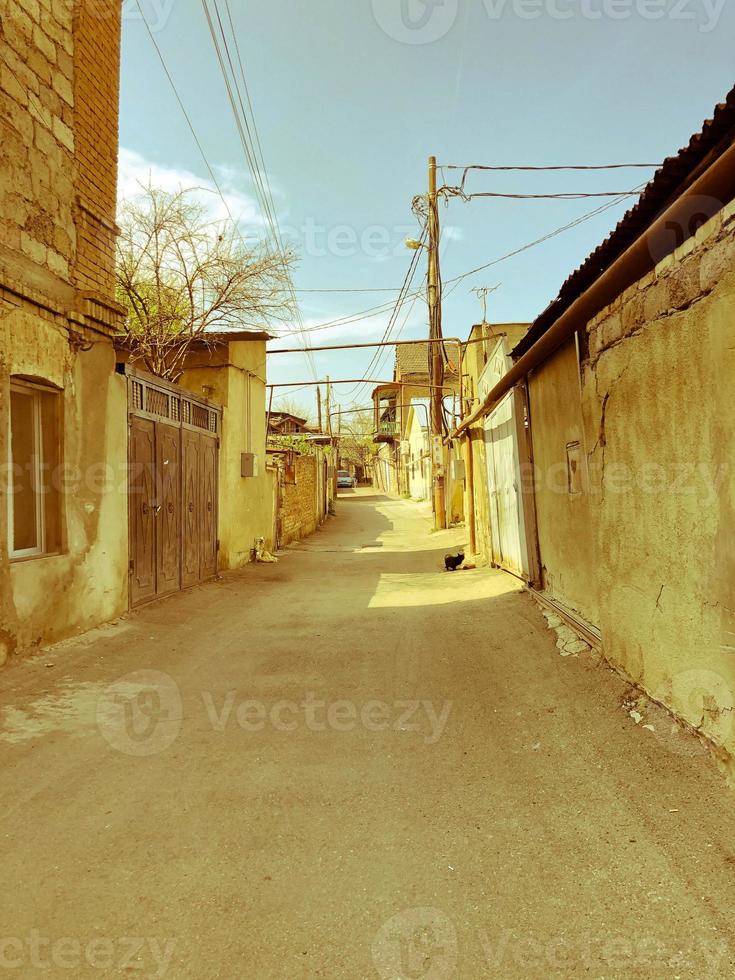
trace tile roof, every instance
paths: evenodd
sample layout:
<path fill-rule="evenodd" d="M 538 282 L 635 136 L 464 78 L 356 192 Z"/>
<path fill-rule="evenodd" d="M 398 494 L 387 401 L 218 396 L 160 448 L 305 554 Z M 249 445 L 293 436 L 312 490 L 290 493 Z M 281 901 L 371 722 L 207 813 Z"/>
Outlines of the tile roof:
<path fill-rule="evenodd" d="M 398 345 L 396 351 L 396 372 L 402 377 L 413 375 L 429 376 L 429 350 L 431 345 L 427 343 Z M 456 343 L 448 342 L 444 345 L 449 362 L 454 370 L 450 369 L 445 372 L 445 377 L 456 377 L 457 352 Z"/>
<path fill-rule="evenodd" d="M 667 158 L 646 187 L 634 207 L 626 213 L 608 237 L 563 284 L 556 299 L 535 320 L 528 333 L 512 352 L 517 356 L 525 352 L 572 304 L 585 291 L 639 238 L 671 202 L 675 200 L 698 175 L 697 169 L 717 158 L 732 143 L 735 136 L 735 87 L 716 108 L 712 117 L 704 123 L 701 131 L 693 135 L 689 143 L 674 156 Z"/>

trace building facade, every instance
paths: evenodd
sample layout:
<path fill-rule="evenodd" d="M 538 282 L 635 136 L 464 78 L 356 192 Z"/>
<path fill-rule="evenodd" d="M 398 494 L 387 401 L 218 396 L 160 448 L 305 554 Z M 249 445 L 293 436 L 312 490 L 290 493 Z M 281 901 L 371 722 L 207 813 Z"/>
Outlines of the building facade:
<path fill-rule="evenodd" d="M 530 438 L 527 461 L 531 468 L 532 520 L 524 525 L 538 566 L 538 597 L 596 646 L 619 672 L 707 740 L 733 774 L 735 751 L 735 610 L 735 428 L 731 403 L 735 359 L 735 89 L 685 148 L 669 158 L 613 233 L 565 283 L 559 295 L 512 350 L 510 363 L 460 428 L 474 434 L 507 399 L 520 392 Z"/>
<path fill-rule="evenodd" d="M 124 379 L 116 374 L 112 337 L 120 328 L 122 311 L 114 301 L 114 272 L 121 2 L 53 3 L 43 1 L 5 6 L 0 37 L 0 456 L 6 462 L 0 488 L 0 662 L 13 653 L 78 632 L 119 615 L 127 606 L 126 392 Z"/>

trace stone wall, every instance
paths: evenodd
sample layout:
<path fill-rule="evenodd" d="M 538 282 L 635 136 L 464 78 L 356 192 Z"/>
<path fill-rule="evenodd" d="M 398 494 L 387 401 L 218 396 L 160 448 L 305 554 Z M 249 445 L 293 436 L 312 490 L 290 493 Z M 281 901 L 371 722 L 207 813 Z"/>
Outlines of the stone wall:
<path fill-rule="evenodd" d="M 3 5 L 0 44 L 0 122 L 2 135 L 0 145 L 0 242 L 51 274 L 42 278 L 50 283 L 54 277 L 70 283 L 76 245 L 74 214 L 74 66 L 73 5 L 49 0 L 17 0 Z"/>
<path fill-rule="evenodd" d="M 29 379 L 58 397 L 58 471 L 50 476 L 59 489 L 58 535 L 42 555 L 10 561 L 8 545 L 8 472 L 3 468 L 0 484 L 0 664 L 11 653 L 55 640 L 118 616 L 127 606 L 127 423 L 124 379 L 115 374 L 111 336 L 119 327 L 121 311 L 115 302 L 113 289 L 121 0 L 14 0 L 0 6 L 0 436 L 0 459 L 7 460 L 11 379 Z"/>
<path fill-rule="evenodd" d="M 296 458 L 296 484 L 284 483 L 282 491 L 281 526 L 281 547 L 310 535 L 315 531 L 318 525 L 317 484 L 317 457 L 310 455 L 301 455 Z"/>

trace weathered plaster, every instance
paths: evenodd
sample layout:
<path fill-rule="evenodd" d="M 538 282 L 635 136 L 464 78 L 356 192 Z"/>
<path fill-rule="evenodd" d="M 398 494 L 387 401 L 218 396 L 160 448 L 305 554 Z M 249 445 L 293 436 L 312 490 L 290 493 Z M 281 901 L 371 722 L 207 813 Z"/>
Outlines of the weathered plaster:
<path fill-rule="evenodd" d="M 720 215 L 699 232 L 694 247 L 684 247 L 623 296 L 618 310 L 604 309 L 589 326 L 589 355 L 583 369 L 583 406 L 590 449 L 591 494 L 599 564 L 600 622 L 605 654 L 651 695 L 728 752 L 735 755 L 735 500 L 735 434 L 732 419 L 732 393 L 735 380 L 735 226 L 731 213 L 729 220 Z"/>
<path fill-rule="evenodd" d="M 220 452 L 220 496 L 219 507 L 220 567 L 224 569 L 238 568 L 249 562 L 257 539 L 263 537 L 269 550 L 273 547 L 273 476 L 266 468 L 266 382 L 265 371 L 266 349 L 264 340 L 231 341 L 208 351 L 192 352 L 187 359 L 186 369 L 180 381 L 183 386 L 199 395 L 206 394 L 224 407 Z M 254 477 L 241 477 L 241 453 L 254 452 L 258 461 L 258 475 Z"/>
<path fill-rule="evenodd" d="M 536 507 L 543 587 L 594 626 L 600 621 L 597 582 L 597 551 L 593 528 L 588 480 L 584 468 L 582 475 L 583 490 L 579 493 L 569 493 L 567 469 L 567 446 L 580 442 L 584 461 L 585 436 L 580 401 L 579 373 L 575 341 L 571 340 L 545 362 L 529 379 L 531 427 L 535 472 Z"/>
<path fill-rule="evenodd" d="M 62 553 L 13 563 L 8 561 L 6 507 L 2 506 L 3 534 L 2 578 L 3 586 L 2 622 L 0 630 L 12 635 L 11 649 L 21 651 L 32 646 L 49 643 L 119 616 L 127 607 L 127 514 L 126 471 L 127 449 L 126 398 L 124 380 L 113 372 L 114 358 L 111 344 L 101 339 L 88 350 L 73 354 L 61 328 L 23 310 L 14 310 L 2 319 L 4 355 L 2 359 L 0 410 L 1 451 L 7 453 L 8 393 L 11 375 L 23 375 L 62 389 L 63 444 L 61 468 L 56 477 L 62 490 Z M 5 502 L 7 472 L 4 476 L 2 497 Z"/>

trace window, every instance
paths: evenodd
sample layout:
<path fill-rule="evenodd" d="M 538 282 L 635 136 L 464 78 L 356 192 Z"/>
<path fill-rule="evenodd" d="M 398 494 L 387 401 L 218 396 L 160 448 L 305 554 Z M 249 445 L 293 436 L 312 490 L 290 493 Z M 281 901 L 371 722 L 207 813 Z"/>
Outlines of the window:
<path fill-rule="evenodd" d="M 12 381 L 10 390 L 8 508 L 9 556 L 16 559 L 33 557 L 56 552 L 60 549 L 60 501 L 57 476 L 60 456 L 59 412 L 60 400 L 58 392 L 29 383 Z"/>

